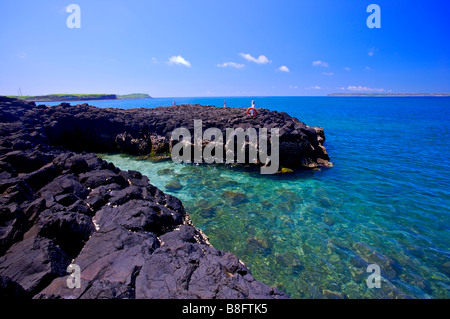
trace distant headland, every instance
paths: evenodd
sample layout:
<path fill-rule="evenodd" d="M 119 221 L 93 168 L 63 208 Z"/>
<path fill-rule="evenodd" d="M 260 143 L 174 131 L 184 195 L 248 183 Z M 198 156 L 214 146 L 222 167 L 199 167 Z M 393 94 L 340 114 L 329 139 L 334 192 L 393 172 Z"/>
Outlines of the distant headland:
<path fill-rule="evenodd" d="M 335 97 L 449 97 L 450 93 L 331 93 L 333 94 L 329 94 L 326 96 Z"/>
<path fill-rule="evenodd" d="M 101 100 L 109 100 L 132 99 L 142 99 L 151 98 L 151 96 L 147 94 L 143 93 L 135 93 L 131 94 L 124 95 L 110 94 L 53 94 L 37 96 L 7 96 L 9 97 L 16 98 L 22 100 L 39 102 L 68 101 L 78 101 Z"/>

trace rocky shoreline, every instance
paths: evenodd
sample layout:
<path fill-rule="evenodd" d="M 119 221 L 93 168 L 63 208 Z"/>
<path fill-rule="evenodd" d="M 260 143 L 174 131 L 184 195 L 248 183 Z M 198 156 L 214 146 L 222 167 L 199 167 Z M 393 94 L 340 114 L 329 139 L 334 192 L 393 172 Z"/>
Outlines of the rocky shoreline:
<path fill-rule="evenodd" d="M 260 125 L 267 127 L 271 123 L 280 127 L 280 156 L 283 165 L 291 168 L 332 166 L 323 146 L 324 134 L 320 128 L 311 128 L 286 114 L 262 110 L 257 118 L 242 118 L 238 109 L 218 108 L 207 106 L 181 106 L 173 108 L 123 110 L 95 108 L 86 104 L 75 106 L 66 104 L 50 107 L 0 96 L 0 256 L 0 296 L 31 298 L 228 298 L 288 298 L 285 294 L 254 279 L 247 267 L 233 254 L 215 249 L 204 234 L 192 224 L 179 199 L 163 192 L 149 183 L 148 178 L 135 171 L 122 171 L 90 152 L 122 152 L 136 155 L 163 154 L 170 152 L 170 130 L 185 125 L 190 129 L 194 117 L 202 119 L 205 124 L 220 128 L 236 126 Z M 77 264 L 81 270 L 81 288 L 70 289 L 67 285 L 67 266 Z"/>
<path fill-rule="evenodd" d="M 258 117 L 246 116 L 246 109 L 240 108 L 227 108 L 199 105 L 180 105 L 172 107 L 161 107 L 149 109 L 106 109 L 93 107 L 85 104 L 70 107 L 70 104 L 62 103 L 60 107 L 53 107 L 42 109 L 37 116 L 43 119 L 42 125 L 48 137 L 50 144 L 62 146 L 74 151 L 80 151 L 112 153 L 121 152 L 133 155 L 166 154 L 170 153 L 172 147 L 171 134 L 176 128 L 185 127 L 194 135 L 194 120 L 202 120 L 203 131 L 214 126 L 224 132 L 228 128 L 267 128 L 270 140 L 270 128 L 279 128 L 280 155 L 280 165 L 292 169 L 302 168 L 331 167 L 328 155 L 323 145 L 325 138 L 323 129 L 319 127 L 310 127 L 285 113 L 263 109 L 258 109 Z"/>

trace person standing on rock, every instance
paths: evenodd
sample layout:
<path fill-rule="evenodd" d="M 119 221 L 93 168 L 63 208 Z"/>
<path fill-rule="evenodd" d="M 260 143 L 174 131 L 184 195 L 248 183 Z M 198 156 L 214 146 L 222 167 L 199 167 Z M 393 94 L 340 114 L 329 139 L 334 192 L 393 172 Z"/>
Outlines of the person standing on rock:
<path fill-rule="evenodd" d="M 252 104 L 250 108 L 247 109 L 247 114 L 249 114 L 253 116 L 254 118 L 257 114 L 257 110 L 256 112 L 255 104 L 254 100 L 252 100 Z"/>
<path fill-rule="evenodd" d="M 172 106 L 173 106 L 177 105 L 175 103 L 175 101 L 173 101 Z"/>
<path fill-rule="evenodd" d="M 226 107 L 226 100 L 224 100 L 224 107 Z"/>

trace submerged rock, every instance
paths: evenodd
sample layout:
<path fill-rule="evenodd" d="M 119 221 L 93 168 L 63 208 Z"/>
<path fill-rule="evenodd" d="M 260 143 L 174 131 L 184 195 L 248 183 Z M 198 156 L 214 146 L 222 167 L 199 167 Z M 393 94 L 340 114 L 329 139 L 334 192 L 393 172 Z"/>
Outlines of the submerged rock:
<path fill-rule="evenodd" d="M 376 264 L 380 266 L 381 272 L 382 277 L 390 280 L 396 278 L 401 269 L 400 265 L 391 258 L 377 251 L 373 248 L 365 243 L 359 242 L 355 242 L 353 245 L 353 249 L 356 255 L 358 256 L 368 264 Z"/>
<path fill-rule="evenodd" d="M 263 254 L 263 255 L 267 255 L 271 254 L 272 243 L 268 240 L 266 238 L 253 236 L 246 239 L 246 249 L 247 253 L 252 254 L 257 251 Z"/>
<path fill-rule="evenodd" d="M 442 272 L 449 277 L 450 277 L 450 261 L 448 261 L 443 264 L 442 264 L 440 268 L 441 268 Z"/>
<path fill-rule="evenodd" d="M 323 290 L 322 292 L 325 298 L 328 299 L 344 299 L 346 298 L 344 294 L 341 292 L 332 291 L 328 290 Z"/>
<path fill-rule="evenodd" d="M 326 214 L 326 215 L 322 217 L 323 222 L 329 226 L 333 226 L 336 222 L 336 220 L 332 215 L 328 214 Z"/>
<path fill-rule="evenodd" d="M 183 186 L 179 181 L 175 180 L 171 181 L 164 187 L 169 191 L 177 191 L 183 188 Z"/>
<path fill-rule="evenodd" d="M 290 268 L 295 272 L 299 272 L 303 270 L 304 270 L 304 266 L 297 255 L 295 253 L 291 252 L 284 252 L 286 253 L 279 254 L 275 254 L 275 258 L 278 264 L 286 268 Z"/>
<path fill-rule="evenodd" d="M 225 191 L 222 195 L 222 197 L 225 201 L 233 206 L 239 205 L 244 203 L 249 202 L 249 201 L 248 197 L 244 194 L 236 191 Z"/>
<path fill-rule="evenodd" d="M 157 171 L 157 174 L 160 175 L 169 175 L 173 176 L 175 173 L 175 171 L 174 170 L 169 168 L 164 168 L 166 169 L 161 169 Z"/>

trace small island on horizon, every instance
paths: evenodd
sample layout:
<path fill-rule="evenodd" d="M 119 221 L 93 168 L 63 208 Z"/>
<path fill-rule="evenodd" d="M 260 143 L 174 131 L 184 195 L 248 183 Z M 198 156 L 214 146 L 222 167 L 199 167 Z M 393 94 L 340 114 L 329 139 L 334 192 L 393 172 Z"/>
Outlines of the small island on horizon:
<path fill-rule="evenodd" d="M 449 97 L 450 93 L 331 93 L 333 94 L 329 94 L 326 96 L 333 97 Z"/>
<path fill-rule="evenodd" d="M 48 102 L 71 101 L 78 101 L 101 100 L 111 100 L 134 99 L 143 99 L 152 98 L 151 96 L 145 93 L 133 93 L 131 94 L 122 95 L 112 94 L 53 94 L 37 96 L 7 96 L 9 97 L 27 101 L 42 102 Z"/>

